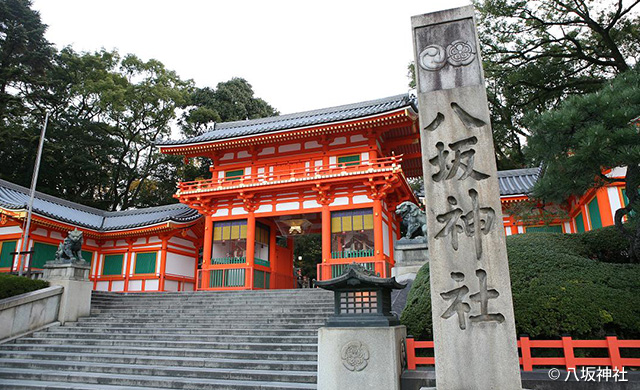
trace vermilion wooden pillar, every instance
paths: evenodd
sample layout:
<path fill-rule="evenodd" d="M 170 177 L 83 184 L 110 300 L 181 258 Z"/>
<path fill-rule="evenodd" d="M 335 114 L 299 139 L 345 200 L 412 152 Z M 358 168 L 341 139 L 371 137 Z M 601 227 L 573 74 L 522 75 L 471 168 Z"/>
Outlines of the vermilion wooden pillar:
<path fill-rule="evenodd" d="M 248 268 L 247 271 L 249 274 L 245 276 L 245 287 L 251 289 L 254 287 L 253 272 L 255 261 L 255 215 L 253 210 L 248 212 L 247 223 L 246 250 L 246 260 Z"/>
<path fill-rule="evenodd" d="M 168 244 L 169 236 L 163 236 L 162 239 L 161 253 L 160 266 L 160 278 L 158 290 L 160 291 L 164 291 L 165 280 L 166 268 L 166 264 Z"/>
<path fill-rule="evenodd" d="M 124 287 L 123 291 L 126 292 L 129 290 L 128 287 L 130 278 L 131 270 L 131 264 L 133 257 L 133 244 L 136 240 L 133 238 L 127 238 L 126 241 L 128 245 L 127 254 L 127 259 L 125 267 L 125 276 Z"/>
<path fill-rule="evenodd" d="M 209 287 L 210 281 L 210 275 L 208 269 L 211 263 L 212 248 L 213 228 L 213 223 L 212 219 L 210 215 L 206 215 L 205 218 L 204 239 L 203 254 L 203 262 L 201 274 L 201 288 L 205 289 L 205 288 Z"/>
<path fill-rule="evenodd" d="M 331 213 L 327 202 L 323 202 L 322 205 L 322 262 L 323 266 L 321 267 L 322 271 L 322 275 L 316 275 L 321 280 L 327 280 L 331 278 L 330 269 L 329 263 L 331 259 Z"/>
<path fill-rule="evenodd" d="M 382 221 L 382 206 L 381 201 L 379 197 L 375 197 L 373 205 L 374 239 L 374 261 L 381 261 L 384 259 L 383 232 Z"/>

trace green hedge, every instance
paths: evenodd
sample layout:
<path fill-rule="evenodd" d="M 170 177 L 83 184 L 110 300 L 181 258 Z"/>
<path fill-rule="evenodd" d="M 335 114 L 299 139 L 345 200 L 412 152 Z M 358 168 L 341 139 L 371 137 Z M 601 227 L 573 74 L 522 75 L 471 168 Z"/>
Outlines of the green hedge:
<path fill-rule="evenodd" d="M 534 338 L 557 338 L 566 333 L 576 338 L 593 339 L 603 338 L 607 333 L 615 333 L 622 338 L 640 338 L 640 265 L 605 262 L 602 257 L 609 253 L 622 253 L 628 244 L 612 233 L 612 229 L 602 229 L 582 234 L 535 233 L 510 236 L 507 240 L 517 334 L 527 334 Z M 420 270 L 410 292 L 401 320 L 408 328 L 408 333 L 422 340 L 432 340 L 428 264 Z"/>
<path fill-rule="evenodd" d="M 25 277 L 21 277 L 8 274 L 0 274 L 0 299 L 2 299 L 29 292 L 48 287 L 49 283 L 42 280 L 33 280 Z"/>

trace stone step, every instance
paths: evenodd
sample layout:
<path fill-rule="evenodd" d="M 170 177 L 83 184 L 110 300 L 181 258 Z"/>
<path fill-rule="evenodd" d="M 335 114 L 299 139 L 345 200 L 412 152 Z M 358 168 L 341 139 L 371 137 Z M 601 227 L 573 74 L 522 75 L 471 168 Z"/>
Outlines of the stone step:
<path fill-rule="evenodd" d="M 194 317 L 198 319 L 206 320 L 207 323 L 212 324 L 220 323 L 221 324 L 228 324 L 232 326 L 235 324 L 255 324 L 256 326 L 260 324 L 273 324 L 286 323 L 290 324 L 307 323 L 313 323 L 321 327 L 329 316 L 310 316 L 290 317 L 286 316 L 264 317 L 252 317 L 232 316 L 220 316 L 218 317 Z M 132 319 L 142 319 L 147 321 L 159 319 L 157 315 L 142 313 L 128 315 L 120 314 L 96 317 L 108 322 L 123 321 L 128 321 Z M 183 318 L 184 323 L 190 323 L 190 319 Z"/>
<path fill-rule="evenodd" d="M 321 314 L 331 314 L 334 312 L 333 307 L 329 307 L 309 308 L 287 308 L 275 307 L 253 306 L 252 307 L 242 306 L 219 308 L 205 306 L 208 313 L 214 314 L 235 313 L 241 313 L 261 315 L 306 315 L 314 313 Z M 176 307 L 172 308 L 158 306 L 158 307 L 119 308 L 111 308 L 105 309 L 92 307 L 92 312 L 97 313 L 107 312 L 120 313 L 135 313 L 139 312 L 150 313 L 202 313 L 203 306 L 191 308 L 186 308 Z"/>
<path fill-rule="evenodd" d="M 269 360 L 317 361 L 317 351 L 289 351 L 267 350 L 244 350 L 188 348 L 180 346 L 172 348 L 160 347 L 121 345 L 64 344 L 30 343 L 26 341 L 12 344 L 3 344 L 0 350 L 3 354 L 6 351 L 62 352 L 70 354 L 85 353 L 110 354 L 132 354 L 148 356 L 185 357 L 199 358 L 203 359 L 208 358 L 251 359 Z"/>
<path fill-rule="evenodd" d="M 76 324 L 87 325 L 85 324 L 108 326 L 135 326 L 144 324 L 152 326 L 154 325 L 163 326 L 194 326 L 198 325 L 202 327 L 226 327 L 233 328 L 242 326 L 246 327 L 251 325 L 253 329 L 271 329 L 275 328 L 288 329 L 311 329 L 315 330 L 324 325 L 325 321 L 310 321 L 304 322 L 298 321 L 294 323 L 287 321 L 271 321 L 267 323 L 243 322 L 232 323 L 232 321 L 224 321 L 223 319 L 199 318 L 189 320 L 172 318 L 152 318 L 153 322 L 147 317 L 134 318 L 94 317 L 80 318 Z M 71 326 L 71 322 L 65 325 Z"/>
<path fill-rule="evenodd" d="M 227 368 L 256 369 L 262 370 L 273 369 L 291 371 L 317 371 L 317 361 L 296 361 L 286 360 L 211 358 L 167 356 L 154 356 L 112 353 L 88 353 L 76 352 L 72 355 L 67 352 L 16 350 L 0 350 L 0 358 L 7 359 L 24 359 L 45 360 L 87 362 L 121 364 L 135 364 L 165 366 Z"/>
<path fill-rule="evenodd" d="M 85 344 L 97 346 L 113 345 L 114 346 L 145 346 L 157 348 L 189 348 L 212 349 L 247 350 L 252 350 L 293 351 L 317 352 L 317 344 L 293 344 L 265 343 L 251 343 L 247 342 L 241 343 L 210 342 L 206 341 L 177 341 L 155 340 L 129 340 L 84 338 L 80 339 L 66 338 L 45 338 L 27 337 L 25 338 L 17 339 L 16 343 L 42 344 L 57 345 L 80 345 Z"/>
<path fill-rule="evenodd" d="M 174 326 L 159 325 L 155 323 L 131 324 L 117 324 L 117 326 L 107 326 L 103 323 L 79 323 L 75 323 L 67 323 L 64 327 L 58 326 L 49 328 L 47 332 L 54 333 L 59 333 L 74 332 L 78 331 L 96 333 L 123 333 L 138 334 L 150 332 L 150 333 L 183 334 L 202 334 L 205 330 L 207 334 L 224 335 L 250 335 L 273 336 L 310 336 L 317 337 L 317 329 L 293 329 L 275 328 L 271 329 L 257 328 L 236 328 L 230 329 L 221 327 L 217 328 L 198 326 L 188 326 L 181 324 L 174 324 Z"/>
<path fill-rule="evenodd" d="M 204 390 L 210 389 L 233 390 L 300 389 L 315 389 L 317 385 L 309 383 L 296 383 L 256 381 L 244 380 L 240 381 L 220 379 L 161 377 L 151 377 L 143 375 L 135 375 L 115 374 L 105 375 L 101 373 L 91 373 L 76 371 L 67 371 L 63 372 L 48 370 L 17 368 L 0 368 L 0 379 L 20 379 L 32 381 L 36 380 L 79 383 L 127 386 L 146 386 L 160 388 L 170 388 Z"/>
<path fill-rule="evenodd" d="M 169 337 L 173 341 L 223 342 L 226 343 L 265 343 L 289 345 L 290 344 L 304 344 L 317 343 L 317 336 L 271 336 L 249 335 L 219 335 L 207 333 L 205 334 L 171 334 L 170 337 L 165 333 L 137 333 L 97 332 L 36 332 L 31 336 L 37 338 L 47 338 L 64 339 L 68 338 L 79 339 L 95 339 L 96 333 L 100 333 L 101 339 L 116 340 L 165 340 Z"/>
<path fill-rule="evenodd" d="M 17 390 L 166 390 L 166 388 L 144 387 L 122 386 L 98 384 L 72 383 L 24 380 L 17 380 L 3 379 L 1 383 L 6 389 Z"/>
<path fill-rule="evenodd" d="M 189 367 L 163 366 L 135 364 L 121 364 L 101 362 L 102 363 L 70 361 L 35 360 L 27 359 L 0 359 L 0 368 L 38 369 L 64 372 L 101 373 L 110 376 L 114 374 L 131 375 L 142 375 L 152 377 L 169 377 L 192 378 L 223 379 L 243 381 L 289 382 L 304 383 L 316 383 L 316 371 L 262 370 L 237 368 Z"/>

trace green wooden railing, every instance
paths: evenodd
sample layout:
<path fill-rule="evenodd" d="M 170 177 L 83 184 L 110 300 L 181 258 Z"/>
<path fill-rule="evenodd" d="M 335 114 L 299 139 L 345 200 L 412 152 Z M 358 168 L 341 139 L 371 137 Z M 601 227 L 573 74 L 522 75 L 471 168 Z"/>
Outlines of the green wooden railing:
<path fill-rule="evenodd" d="M 255 258 L 254 263 L 265 267 L 270 267 L 270 261 L 268 260 L 264 260 L 259 258 Z"/>
<path fill-rule="evenodd" d="M 211 270 L 210 273 L 210 278 L 209 287 L 241 287 L 245 286 L 245 270 L 243 267 L 238 269 L 233 269 Z"/>
<path fill-rule="evenodd" d="M 243 264 L 247 261 L 245 257 L 222 257 L 220 258 L 213 258 L 211 259 L 211 263 L 212 265 L 221 264 Z"/>
<path fill-rule="evenodd" d="M 374 249 L 368 249 L 366 250 L 359 250 L 351 251 L 353 250 L 341 251 L 337 251 L 331 252 L 331 258 L 335 259 L 346 258 L 351 258 L 370 257 L 374 256 Z"/>
<path fill-rule="evenodd" d="M 254 270 L 254 288 L 269 289 L 270 287 L 270 273 L 259 270 Z"/>
<path fill-rule="evenodd" d="M 334 278 L 340 276 L 344 271 L 344 269 L 350 264 L 333 264 L 335 265 L 331 265 L 331 277 Z M 375 263 L 371 262 L 367 262 L 369 263 L 360 263 L 358 264 L 362 266 L 368 270 L 375 272 Z"/>

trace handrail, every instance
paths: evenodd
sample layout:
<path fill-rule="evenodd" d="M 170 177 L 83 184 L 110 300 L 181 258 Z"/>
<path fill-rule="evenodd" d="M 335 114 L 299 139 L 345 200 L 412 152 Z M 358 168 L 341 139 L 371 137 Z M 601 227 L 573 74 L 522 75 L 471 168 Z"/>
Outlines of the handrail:
<path fill-rule="evenodd" d="M 269 185 L 308 180 L 319 178 L 337 177 L 350 175 L 363 174 L 380 171 L 393 171 L 401 169 L 402 155 L 401 155 L 363 161 L 359 164 L 336 163 L 327 165 L 303 167 L 295 167 L 285 170 L 274 169 L 270 171 L 268 165 L 263 173 L 258 173 L 255 166 L 251 174 L 239 176 L 218 178 L 185 182 L 179 182 L 177 195 L 210 191 L 219 191 L 231 188 L 253 186 Z"/>
<path fill-rule="evenodd" d="M 573 340 L 570 336 L 565 336 L 560 340 L 532 340 L 523 335 L 517 343 L 521 353 L 520 361 L 523 371 L 532 371 L 535 366 L 563 366 L 568 370 L 575 370 L 577 366 L 607 366 L 621 371 L 624 367 L 640 367 L 640 358 L 622 358 L 620 352 L 621 348 L 640 348 L 640 340 L 621 340 L 614 336 L 607 336 L 605 340 Z M 408 369 L 415 370 L 417 365 L 435 365 L 435 357 L 416 357 L 416 349 L 434 349 L 434 341 L 416 341 L 412 338 L 406 338 Z M 607 349 L 609 357 L 575 357 L 574 348 L 596 348 Z M 560 349 L 564 351 L 564 357 L 532 357 L 533 348 L 538 349 L 545 348 Z"/>

